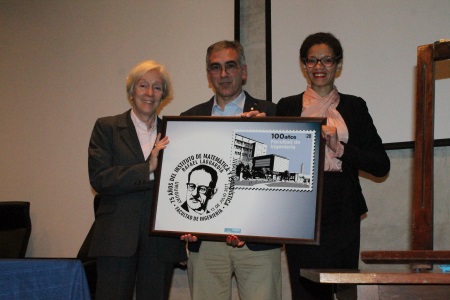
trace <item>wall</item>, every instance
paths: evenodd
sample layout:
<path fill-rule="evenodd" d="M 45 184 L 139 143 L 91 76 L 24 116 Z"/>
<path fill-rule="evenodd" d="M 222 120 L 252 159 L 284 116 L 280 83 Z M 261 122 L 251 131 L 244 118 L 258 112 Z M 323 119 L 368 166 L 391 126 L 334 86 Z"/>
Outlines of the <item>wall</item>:
<path fill-rule="evenodd" d="M 342 42 L 344 53 L 342 72 L 335 82 L 338 89 L 342 93 L 362 96 L 366 101 L 370 111 L 384 142 L 391 143 L 409 141 L 413 140 L 415 86 L 417 57 L 417 46 L 431 44 L 442 39 L 450 39 L 449 31 L 450 25 L 450 1 L 436 0 L 425 1 L 417 0 L 387 0 L 369 1 L 349 0 L 337 2 L 332 0 L 307 1 L 303 0 L 272 0 L 272 77 L 274 102 L 287 95 L 298 94 L 306 88 L 306 81 L 299 69 L 299 49 L 303 40 L 310 34 L 321 31 L 333 33 Z M 436 116 L 435 137 L 439 139 L 450 138 L 450 132 L 447 125 L 447 115 L 450 110 L 450 103 L 447 96 L 450 92 L 450 60 L 437 65 L 440 71 L 436 81 Z"/>
<path fill-rule="evenodd" d="M 380 180 L 374 181 L 369 177 L 361 178 L 363 190 L 369 207 L 367 216 L 362 223 L 362 239 L 361 246 L 362 250 L 411 250 L 411 215 L 413 167 L 413 149 L 389 150 L 388 154 L 391 160 L 391 170 L 388 176 Z M 441 250 L 450 249 L 450 189 L 448 183 L 450 179 L 450 147 L 436 147 L 434 159 L 434 250 Z"/>
<path fill-rule="evenodd" d="M 0 139 L 0 186 L 2 201 L 22 200 L 31 202 L 31 216 L 33 227 L 27 257 L 72 257 L 76 255 L 93 221 L 93 196 L 88 179 L 87 164 L 87 148 L 94 122 L 99 117 L 121 113 L 130 107 L 125 94 L 125 80 L 130 68 L 144 59 L 154 59 L 166 65 L 174 82 L 175 98 L 162 109 L 161 115 L 177 115 L 195 104 L 210 98 L 213 94 L 207 83 L 205 61 L 206 49 L 212 43 L 222 39 L 234 39 L 234 1 L 206 0 L 189 1 L 179 0 L 161 1 L 157 0 L 133 1 L 112 0 L 108 1 L 61 1 L 57 0 L 29 1 L 1 0 L 0 5 L 0 121 L 2 132 Z"/>
<path fill-rule="evenodd" d="M 388 93 L 382 98 L 367 98 L 369 108 L 385 111 L 375 122 L 378 127 L 389 121 L 394 121 L 390 115 L 393 111 L 384 109 L 392 103 L 410 101 L 407 109 L 403 108 L 395 117 L 396 121 L 403 120 L 404 114 L 411 114 L 405 118 L 412 118 L 414 105 L 416 54 L 416 46 L 433 42 L 436 35 L 440 35 L 446 26 L 435 26 L 434 30 L 425 30 L 442 21 L 438 16 L 448 10 L 436 11 L 431 3 L 403 2 L 390 7 L 388 2 L 377 2 L 377 11 L 387 11 L 391 13 L 388 20 L 395 20 L 395 11 L 405 9 L 401 14 L 403 23 L 411 24 L 417 12 L 417 26 L 424 27 L 418 32 L 411 32 L 408 26 L 391 29 L 399 39 L 394 43 L 389 42 L 392 33 L 385 36 L 379 29 L 378 22 L 385 22 L 384 26 L 388 25 L 390 21 L 369 19 L 367 14 L 372 4 L 356 1 L 357 5 L 343 5 L 336 11 L 334 1 L 311 2 L 286 0 L 278 1 L 273 0 L 271 6 L 277 10 L 272 13 L 272 35 L 273 101 L 277 102 L 280 97 L 301 92 L 307 86 L 298 64 L 298 51 L 302 40 L 310 33 L 322 30 L 334 32 L 337 28 L 340 37 L 344 33 L 344 50 L 347 54 L 344 62 L 353 60 L 351 67 L 345 67 L 341 77 L 337 80 L 338 88 L 345 77 L 350 76 L 343 84 L 349 87 L 348 93 L 355 93 L 363 88 L 354 84 L 354 76 L 359 73 L 352 72 L 353 64 L 360 66 L 356 69 L 369 84 L 374 84 L 380 78 L 395 85 L 399 81 L 397 69 L 407 68 L 408 77 L 403 84 L 408 86 L 408 91 L 398 91 L 409 96 L 401 99 Z M 384 250 L 411 250 L 411 216 L 413 165 L 414 150 L 408 149 L 387 151 L 391 161 L 391 172 L 384 178 L 374 178 L 366 174 L 361 174 L 360 179 L 369 210 L 362 222 L 361 237 L 361 251 Z M 261 45 L 264 41 L 264 0 L 250 0 L 241 2 L 241 27 L 242 42 L 258 59 L 249 70 L 257 77 L 258 85 L 247 84 L 246 89 L 252 94 L 265 96 L 265 56 L 265 52 Z M 434 249 L 439 250 L 449 249 L 450 245 L 450 171 L 450 147 L 439 147 L 435 149 L 434 196 Z M 445 96 L 450 76 L 450 60 L 437 63 L 436 81 L 436 119 L 445 123 L 447 112 Z M 372 50 L 365 52 L 360 51 L 363 44 L 359 38 L 363 35 L 364 30 L 373 30 L 378 39 L 376 41 L 380 46 L 387 45 L 382 52 Z M 391 73 L 389 68 L 373 69 L 374 62 L 381 60 L 372 56 L 381 53 L 396 61 Z M 285 260 L 283 252 L 283 299 L 290 299 Z M 413 132 L 414 124 L 400 121 L 400 125 L 391 127 L 391 131 Z M 383 268 L 406 269 L 408 265 L 382 266 L 367 265 L 360 260 L 360 268 Z M 366 23 L 363 31 L 353 25 L 353 18 Z M 399 55 L 386 54 L 399 52 L 403 58 L 408 57 L 406 65 L 400 65 Z M 450 136 L 447 125 L 443 133 L 440 127 L 441 138 Z M 414 41 L 418 34 L 422 39 L 418 43 Z M 367 61 L 367 56 L 371 57 L 366 65 L 360 61 Z M 366 299 L 364 295 L 360 292 L 359 299 Z M 366 98 L 366 88 L 361 95 Z M 334 8 L 326 11 L 327 5 Z M 449 5 L 440 1 L 438 5 Z M 346 18 L 342 16 L 343 11 L 347 13 Z M 406 50 L 406 44 L 411 44 Z M 351 38 L 356 35 L 358 39 Z"/>

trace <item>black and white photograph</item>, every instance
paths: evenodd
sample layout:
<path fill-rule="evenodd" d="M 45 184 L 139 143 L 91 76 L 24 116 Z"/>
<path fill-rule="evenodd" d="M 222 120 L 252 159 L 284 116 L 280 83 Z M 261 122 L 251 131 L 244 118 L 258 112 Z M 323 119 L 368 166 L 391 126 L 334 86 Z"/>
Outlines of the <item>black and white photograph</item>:
<path fill-rule="evenodd" d="M 315 136 L 313 131 L 296 131 L 292 130 L 288 131 L 243 131 L 235 132 L 234 137 L 234 143 L 233 164 L 236 170 L 235 189 L 243 189 L 247 188 L 256 189 L 292 189 L 311 190 L 312 186 L 313 162 L 314 156 Z"/>

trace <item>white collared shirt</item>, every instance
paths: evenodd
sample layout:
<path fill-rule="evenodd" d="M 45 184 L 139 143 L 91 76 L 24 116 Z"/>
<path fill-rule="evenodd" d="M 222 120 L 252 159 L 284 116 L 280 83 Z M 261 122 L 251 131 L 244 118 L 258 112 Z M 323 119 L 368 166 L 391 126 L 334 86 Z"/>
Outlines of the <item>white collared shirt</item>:
<path fill-rule="evenodd" d="M 155 143 L 157 135 L 157 118 L 156 116 L 154 122 L 149 130 L 146 124 L 140 120 L 136 115 L 132 109 L 131 111 L 131 118 L 136 130 L 137 135 L 140 143 L 143 155 L 145 160 L 148 158 Z M 152 172 L 150 175 L 150 180 L 154 180 L 154 175 Z"/>

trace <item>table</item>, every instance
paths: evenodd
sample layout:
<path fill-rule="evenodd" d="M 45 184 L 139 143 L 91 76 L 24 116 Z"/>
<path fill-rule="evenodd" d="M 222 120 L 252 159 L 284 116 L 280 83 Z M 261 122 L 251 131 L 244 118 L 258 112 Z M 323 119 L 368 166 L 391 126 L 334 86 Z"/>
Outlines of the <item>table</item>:
<path fill-rule="evenodd" d="M 423 272 L 388 270 L 332 270 L 310 269 L 302 269 L 300 272 L 301 276 L 318 283 L 331 284 L 355 284 L 359 286 L 359 290 L 365 295 L 365 300 L 380 299 L 394 299 L 398 300 L 403 299 L 408 300 L 419 299 L 423 300 L 427 299 L 432 300 L 446 300 L 450 299 L 450 273 L 444 273 L 438 270 Z"/>
<path fill-rule="evenodd" d="M 70 299 L 83 300 L 90 300 L 90 293 L 82 263 L 78 260 L 74 259 L 0 259 L 0 299 L 39 299 L 66 300 Z"/>

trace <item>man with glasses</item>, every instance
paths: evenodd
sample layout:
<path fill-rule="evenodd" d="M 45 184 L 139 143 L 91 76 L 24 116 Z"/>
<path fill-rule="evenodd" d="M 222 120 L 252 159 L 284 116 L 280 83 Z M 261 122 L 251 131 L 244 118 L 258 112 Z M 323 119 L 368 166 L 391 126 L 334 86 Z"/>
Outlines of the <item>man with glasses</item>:
<path fill-rule="evenodd" d="M 202 215 L 205 213 L 209 213 L 208 208 L 208 203 L 210 199 L 214 196 L 217 190 L 215 187 L 218 179 L 217 171 L 211 167 L 207 165 L 199 165 L 190 171 L 188 175 L 187 191 L 186 200 L 181 206 L 184 210 L 188 212 L 192 211 Z"/>
<path fill-rule="evenodd" d="M 188 263 L 188 273 L 191 295 L 193 300 L 213 299 L 218 300 L 231 300 L 231 279 L 234 273 L 236 278 L 240 299 L 245 300 L 274 300 L 281 299 L 281 254 L 280 245 L 255 243 L 246 243 L 235 236 L 228 236 L 226 242 L 206 241 L 199 241 L 196 236 L 185 234 L 180 239 L 188 241 L 188 248 L 190 252 Z M 215 95 L 208 101 L 195 106 L 180 115 L 185 116 L 231 116 L 252 117 L 275 116 L 276 106 L 272 102 L 255 99 L 241 88 L 247 79 L 247 67 L 243 48 L 238 41 L 220 41 L 210 46 L 207 51 L 206 60 L 207 77 L 214 89 Z"/>

